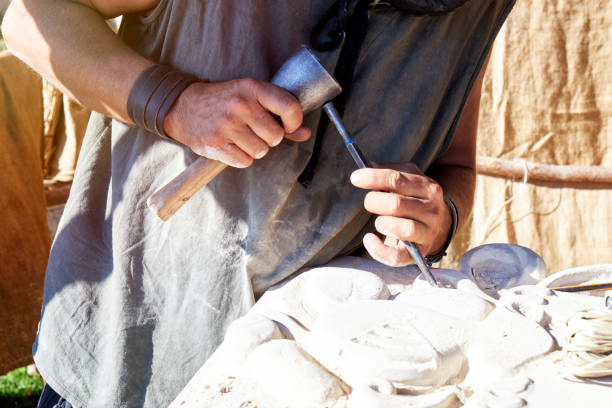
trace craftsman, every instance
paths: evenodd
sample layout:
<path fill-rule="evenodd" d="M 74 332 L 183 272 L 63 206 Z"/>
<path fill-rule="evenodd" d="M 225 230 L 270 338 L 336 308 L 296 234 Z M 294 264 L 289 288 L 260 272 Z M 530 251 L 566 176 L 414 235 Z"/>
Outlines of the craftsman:
<path fill-rule="evenodd" d="M 420 0 L 369 1 L 170 0 L 13 0 L 1 28 L 12 51 L 78 101 L 98 112 L 90 120 L 70 196 L 54 242 L 47 270 L 42 315 L 34 351 L 35 362 L 48 384 L 38 406 L 58 405 L 82 407 L 166 407 L 219 344 L 229 323 L 246 312 L 263 291 L 304 267 L 324 264 L 354 248 L 360 240 L 373 258 L 398 267 L 412 262 L 403 246 L 388 246 L 367 228 L 372 218 L 377 232 L 417 243 L 422 253 L 437 260 L 452 236 L 457 207 L 460 222 L 469 215 L 474 191 L 475 138 L 482 67 L 495 36 L 514 1 Z M 381 168 L 357 170 L 335 129 L 322 123 L 320 109 L 304 117 L 296 100 L 289 93 L 266 82 L 300 44 L 309 44 L 345 89 L 336 105 L 364 153 Z M 201 155 L 231 165 L 164 224 L 145 206 L 148 197 Z M 119 37 L 108 28 L 103 19 L 124 14 Z"/>

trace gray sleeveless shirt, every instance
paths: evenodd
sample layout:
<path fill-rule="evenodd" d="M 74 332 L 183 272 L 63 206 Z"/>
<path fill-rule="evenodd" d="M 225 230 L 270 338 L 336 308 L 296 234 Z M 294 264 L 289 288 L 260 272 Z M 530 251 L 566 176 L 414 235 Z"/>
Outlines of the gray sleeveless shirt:
<path fill-rule="evenodd" d="M 94 114 L 87 129 L 71 193 L 54 242 L 47 271 L 42 316 L 34 349 L 36 363 L 47 382 L 77 407 L 164 407 L 170 402 L 219 344 L 229 323 L 246 312 L 258 294 L 303 267 L 325 263 L 338 254 L 361 230 L 370 217 L 361 206 L 365 193 L 351 186 L 349 176 L 355 167 L 339 136 L 329 127 L 311 186 L 305 188 L 296 181 L 312 154 L 313 140 L 303 143 L 285 141 L 247 169 L 227 169 L 186 204 L 171 220 L 162 223 L 146 206 L 146 198 L 197 158 L 187 147 Z M 351 96 L 343 118 L 368 158 L 378 163 L 414 161 L 424 170 L 448 147 L 462 107 L 494 38 L 511 7 L 513 0 L 471 0 L 452 12 L 418 16 L 391 8 L 372 8 L 369 27 L 356 68 Z M 162 0 L 150 16 L 126 16 L 122 36 L 137 52 L 214 82 L 249 76 L 267 80 L 288 56 L 308 40 L 311 29 L 334 1 L 224 0 Z M 319 55 L 333 72 L 337 51 Z M 304 121 L 315 131 L 321 112 L 313 112 Z"/>

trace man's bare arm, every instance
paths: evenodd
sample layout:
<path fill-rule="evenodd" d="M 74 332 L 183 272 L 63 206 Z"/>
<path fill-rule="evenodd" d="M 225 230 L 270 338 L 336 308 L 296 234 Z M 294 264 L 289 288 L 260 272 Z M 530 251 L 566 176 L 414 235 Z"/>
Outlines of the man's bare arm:
<path fill-rule="evenodd" d="M 127 101 L 132 87 L 141 73 L 155 62 L 143 57 L 123 43 L 108 27 L 103 19 L 126 13 L 145 11 L 155 6 L 158 0 L 14 0 L 7 11 L 1 28 L 10 50 L 66 93 L 87 107 L 130 124 L 127 112 Z M 195 82 L 184 91 L 166 117 L 164 129 L 168 135 L 189 147 L 195 152 L 209 158 L 220 160 L 232 166 L 241 167 L 250 165 L 254 159 L 263 157 L 271 146 L 275 146 L 285 137 L 298 141 L 307 140 L 311 132 L 302 126 L 302 113 L 298 102 L 287 92 L 268 83 L 251 79 L 239 79 L 232 81 L 217 83 Z M 281 117 L 281 127 L 270 113 Z"/>
<path fill-rule="evenodd" d="M 154 6 L 157 0 L 90 1 L 42 0 L 13 0 L 6 12 L 2 27 L 3 36 L 10 50 L 33 67 L 43 76 L 82 104 L 97 111 L 129 123 L 126 108 L 126 102 L 131 88 L 139 74 L 152 62 L 141 56 L 122 43 L 105 22 L 103 15 L 109 17 L 130 11 L 144 11 Z M 105 6 L 101 10 L 93 9 L 99 3 Z"/>

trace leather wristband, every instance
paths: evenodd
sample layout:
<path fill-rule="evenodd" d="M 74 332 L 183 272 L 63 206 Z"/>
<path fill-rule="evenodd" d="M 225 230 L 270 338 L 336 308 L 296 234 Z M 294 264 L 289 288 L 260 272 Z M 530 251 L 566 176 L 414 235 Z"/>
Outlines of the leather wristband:
<path fill-rule="evenodd" d="M 131 120 L 139 127 L 163 137 L 169 138 L 163 127 L 165 118 L 181 93 L 191 84 L 198 81 L 197 77 L 183 72 L 166 65 L 156 64 L 147 68 L 139 75 L 130 92 L 127 103 L 127 113 Z"/>
<path fill-rule="evenodd" d="M 447 250 L 457 230 L 459 221 L 459 213 L 456 204 L 452 198 L 446 194 L 443 195 L 444 200 L 448 207 L 451 214 L 452 219 L 452 223 L 450 231 L 446 241 L 442 249 L 438 253 L 425 257 L 425 260 L 430 266 L 434 263 L 440 262 L 443 257 L 447 254 Z"/>

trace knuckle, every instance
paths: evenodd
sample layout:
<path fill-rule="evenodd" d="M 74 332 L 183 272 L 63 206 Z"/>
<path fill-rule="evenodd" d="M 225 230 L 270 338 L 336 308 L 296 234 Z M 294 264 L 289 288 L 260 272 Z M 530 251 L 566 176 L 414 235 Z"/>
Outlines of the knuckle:
<path fill-rule="evenodd" d="M 401 227 L 402 233 L 402 237 L 405 239 L 409 239 L 414 237 L 415 236 L 416 228 L 416 223 L 412 220 L 404 220 Z"/>
<path fill-rule="evenodd" d="M 430 194 L 435 198 L 441 197 L 443 194 L 443 189 L 441 185 L 434 181 L 432 181 L 429 186 Z"/>
<path fill-rule="evenodd" d="M 300 105 L 296 99 L 292 97 L 286 97 L 284 103 L 288 112 L 293 115 L 297 115 L 301 116 L 302 111 Z"/>
<path fill-rule="evenodd" d="M 290 119 L 290 126 L 297 128 L 302 120 L 302 111 L 300 105 L 296 99 L 288 95 L 284 95 L 279 101 L 283 114 L 283 119 Z"/>
<path fill-rule="evenodd" d="M 440 208 L 436 206 L 430 206 L 430 208 L 428 208 L 427 212 L 432 219 L 436 219 L 441 213 Z"/>
<path fill-rule="evenodd" d="M 215 123 L 214 129 L 211 136 L 216 139 L 221 138 L 226 129 L 232 125 L 233 121 L 232 116 L 228 113 L 218 117 Z"/>
<path fill-rule="evenodd" d="M 254 78 L 248 77 L 240 80 L 240 84 L 243 89 L 247 92 L 252 94 L 253 93 L 257 92 L 260 88 L 261 85 L 259 80 L 258 80 Z"/>
<path fill-rule="evenodd" d="M 400 172 L 398 171 L 391 171 L 389 174 L 388 179 L 388 183 L 391 188 L 391 189 L 396 190 L 400 189 L 403 183 L 403 178 Z"/>
<path fill-rule="evenodd" d="M 402 197 L 395 195 L 393 195 L 390 200 L 389 203 L 389 210 L 391 214 L 395 214 L 400 213 L 403 206 L 403 201 Z"/>
<path fill-rule="evenodd" d="M 247 111 L 251 108 L 248 102 L 244 97 L 240 96 L 236 95 L 238 96 L 233 96 L 228 103 L 228 111 L 231 113 L 239 113 Z"/>

